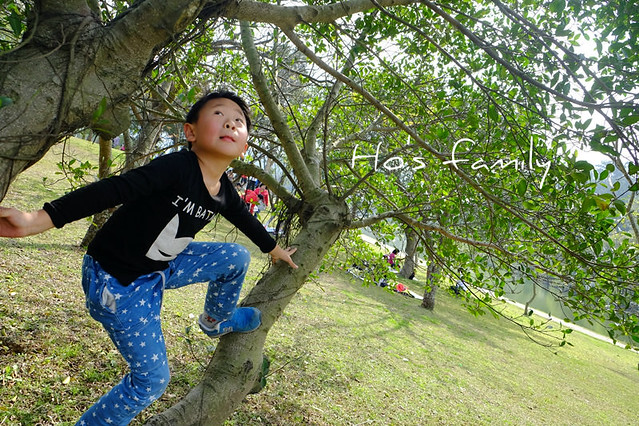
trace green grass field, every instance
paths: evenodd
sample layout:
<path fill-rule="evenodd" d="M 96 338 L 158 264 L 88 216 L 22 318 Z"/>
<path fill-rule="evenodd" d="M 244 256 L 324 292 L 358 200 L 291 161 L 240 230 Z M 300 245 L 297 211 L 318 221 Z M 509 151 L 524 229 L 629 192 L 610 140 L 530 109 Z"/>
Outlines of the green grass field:
<path fill-rule="evenodd" d="M 421 309 L 419 301 L 373 287 L 366 287 L 347 273 L 339 270 L 306 283 L 271 332 L 264 349 L 272 364 L 267 386 L 260 394 L 249 395 L 227 425 L 460 425 L 630 425 L 639 423 L 639 358 L 638 354 L 578 333 L 569 335 L 570 346 L 548 349 L 531 341 L 517 325 L 488 316 L 475 317 L 461 306 L 461 300 L 440 289 L 434 312 Z M 80 221 L 49 233 L 18 240 L 0 239 L 0 425 L 71 425 L 92 402 L 121 379 L 127 368 L 98 323 L 86 314 L 80 282 L 80 268 L 83 251 L 77 247 L 89 222 Z M 165 395 L 135 420 L 136 425 L 178 401 L 197 381 L 217 343 L 200 332 L 195 323 L 204 299 L 205 285 L 198 284 L 189 289 L 167 291 L 163 311 L 164 330 L 173 377 Z M 41 179 L 55 180 L 61 148 L 55 147 L 44 160 L 18 177 L 2 205 L 34 210 L 65 191 L 66 182 L 44 187 Z M 244 291 L 252 286 L 266 265 L 267 258 L 223 221 L 200 235 L 200 239 L 237 240 L 250 248 L 254 256 Z M 79 157 L 90 155 L 97 164 L 97 146 L 77 141 L 72 146 Z M 419 282 L 410 282 L 411 290 L 423 293 Z"/>

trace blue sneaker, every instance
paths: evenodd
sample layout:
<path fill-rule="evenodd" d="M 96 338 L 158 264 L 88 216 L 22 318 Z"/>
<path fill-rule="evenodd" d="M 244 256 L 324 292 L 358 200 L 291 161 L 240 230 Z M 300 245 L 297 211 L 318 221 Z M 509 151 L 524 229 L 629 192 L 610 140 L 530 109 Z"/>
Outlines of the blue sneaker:
<path fill-rule="evenodd" d="M 203 313 L 199 316 L 198 323 L 203 332 L 210 337 L 215 338 L 234 332 L 245 333 L 253 331 L 261 325 L 261 313 L 258 309 L 250 307 L 241 307 L 235 309 L 231 317 L 225 320 L 215 322 L 214 324 L 211 323 L 207 314 Z"/>

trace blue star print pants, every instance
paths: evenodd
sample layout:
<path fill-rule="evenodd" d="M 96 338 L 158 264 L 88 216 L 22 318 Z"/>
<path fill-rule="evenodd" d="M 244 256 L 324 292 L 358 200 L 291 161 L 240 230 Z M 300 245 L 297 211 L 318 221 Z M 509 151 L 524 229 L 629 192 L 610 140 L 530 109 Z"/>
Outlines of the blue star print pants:
<path fill-rule="evenodd" d="M 92 257 L 86 255 L 83 264 L 83 288 L 86 295 L 86 302 L 90 315 L 104 326 L 114 344 L 129 365 L 130 371 L 119 383 L 97 401 L 81 418 L 76 425 L 126 425 L 140 412 L 163 394 L 168 384 L 170 377 L 165 344 L 161 328 L 160 313 L 164 289 L 174 289 L 198 282 L 208 282 L 208 289 L 203 310 L 213 319 L 222 320 L 230 317 L 237 304 L 241 288 L 250 260 L 249 252 L 242 246 L 232 243 L 213 243 L 191 242 L 184 251 L 171 261 L 167 269 L 142 276 L 128 286 L 124 286 L 102 269 Z"/>

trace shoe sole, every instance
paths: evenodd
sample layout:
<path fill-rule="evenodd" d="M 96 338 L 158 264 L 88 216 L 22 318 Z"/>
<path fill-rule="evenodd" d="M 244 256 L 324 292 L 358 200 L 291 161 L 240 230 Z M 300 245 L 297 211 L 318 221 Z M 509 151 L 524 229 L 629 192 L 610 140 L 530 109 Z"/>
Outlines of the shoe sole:
<path fill-rule="evenodd" d="M 242 331 L 236 331 L 229 327 L 223 328 L 223 331 L 216 334 L 214 333 L 214 329 L 209 328 L 205 326 L 198 320 L 198 324 L 201 330 L 208 336 L 212 338 L 217 338 L 227 334 L 234 333 L 242 333 L 240 334 L 250 333 L 258 329 L 261 325 L 261 320 L 257 327 L 254 328 L 254 329 Z"/>

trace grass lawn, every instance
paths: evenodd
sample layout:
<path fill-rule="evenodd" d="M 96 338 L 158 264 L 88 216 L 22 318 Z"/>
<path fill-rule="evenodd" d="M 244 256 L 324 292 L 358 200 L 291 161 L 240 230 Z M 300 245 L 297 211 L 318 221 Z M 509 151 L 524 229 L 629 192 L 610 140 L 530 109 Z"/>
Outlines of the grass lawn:
<path fill-rule="evenodd" d="M 264 350 L 272 362 L 267 386 L 260 394 L 249 395 L 236 413 L 227 421 L 228 425 L 424 425 L 436 424 L 589 425 L 630 425 L 638 423 L 639 356 L 635 353 L 575 332 L 568 337 L 573 345 L 551 350 L 533 342 L 514 324 L 488 316 L 474 317 L 461 306 L 461 300 L 440 289 L 433 313 L 420 308 L 420 302 L 376 287 L 365 287 L 346 272 L 339 271 L 310 280 L 296 296 L 269 336 Z M 126 373 L 126 366 L 100 326 L 85 311 L 80 281 L 81 249 L 77 247 L 89 222 L 80 221 L 42 235 L 16 240 L 0 239 L 0 425 L 48 425 L 73 424 L 84 410 Z M 198 380 L 216 344 L 197 329 L 196 320 L 204 301 L 205 285 L 200 284 L 166 293 L 163 311 L 164 330 L 173 377 L 165 395 L 132 423 L 141 425 L 145 419 L 178 401 Z M 56 147 L 45 159 L 18 177 L 2 205 L 34 210 L 64 191 L 65 183 L 43 187 L 42 176 L 53 179 L 61 149 Z M 244 290 L 250 288 L 266 265 L 267 257 L 220 220 L 218 226 L 200 234 L 199 239 L 238 240 L 252 250 L 253 260 Z M 97 146 L 76 142 L 72 146 L 80 156 L 89 151 L 97 161 Z M 423 292 L 419 282 L 410 282 L 411 291 Z"/>

